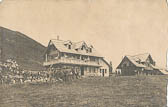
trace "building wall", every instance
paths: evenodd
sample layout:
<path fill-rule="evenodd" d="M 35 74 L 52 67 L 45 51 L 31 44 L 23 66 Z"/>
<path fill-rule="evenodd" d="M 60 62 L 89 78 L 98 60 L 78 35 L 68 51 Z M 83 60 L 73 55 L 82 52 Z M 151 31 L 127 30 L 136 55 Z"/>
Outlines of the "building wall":
<path fill-rule="evenodd" d="M 137 67 L 129 66 L 127 67 L 125 67 L 121 69 L 121 75 L 129 76 L 138 74 L 138 73 L 142 71 L 142 69 Z"/>
<path fill-rule="evenodd" d="M 84 76 L 100 76 L 104 77 L 102 76 L 107 77 L 109 76 L 109 66 L 101 59 L 99 59 L 99 64 L 100 62 L 101 67 L 95 67 L 91 66 L 93 67 L 89 66 L 85 66 L 84 69 Z"/>
<path fill-rule="evenodd" d="M 99 68 L 99 76 L 101 76 L 108 77 L 109 75 L 109 71 L 110 69 L 108 65 L 101 59 L 99 59 L 100 65 L 103 66 Z M 103 73 L 104 71 L 104 75 Z"/>
<path fill-rule="evenodd" d="M 96 67 L 91 66 L 93 67 L 89 66 L 84 66 L 84 76 L 99 76 L 99 69 L 100 68 Z"/>
<path fill-rule="evenodd" d="M 89 66 L 85 66 L 71 65 L 63 65 L 59 64 L 61 65 L 55 65 L 52 67 L 57 68 L 72 68 L 80 73 L 78 74 L 85 77 L 92 76 L 103 76 L 103 71 L 104 73 L 104 77 L 108 77 L 109 75 L 109 70 L 108 66 L 104 65 L 103 67 L 97 67 Z M 81 69 L 83 66 L 83 72 L 82 74 L 82 69 Z"/>
<path fill-rule="evenodd" d="M 109 75 L 109 67 L 106 65 L 105 65 L 101 67 L 95 67 L 91 66 L 93 67 L 89 66 L 84 66 L 84 76 L 102 76 L 103 78 L 103 71 L 104 73 L 104 77 L 108 77 Z"/>
<path fill-rule="evenodd" d="M 120 75 L 124 75 L 127 76 L 132 75 L 136 75 L 136 73 L 137 73 L 142 70 L 142 69 L 135 66 L 131 63 L 127 57 L 124 57 L 124 58 L 120 64 L 117 68 L 116 73 Z"/>

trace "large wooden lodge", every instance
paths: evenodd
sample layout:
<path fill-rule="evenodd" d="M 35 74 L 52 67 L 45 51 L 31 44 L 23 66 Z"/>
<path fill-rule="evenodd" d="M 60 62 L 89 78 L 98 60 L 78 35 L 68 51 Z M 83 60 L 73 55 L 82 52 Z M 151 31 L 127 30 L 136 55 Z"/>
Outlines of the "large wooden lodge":
<path fill-rule="evenodd" d="M 109 76 L 109 72 L 110 66 L 104 59 L 95 49 L 92 45 L 89 45 L 84 42 L 85 41 L 77 42 L 73 42 L 69 40 L 65 41 L 57 39 L 53 39 L 55 40 L 50 40 L 46 51 L 45 52 L 44 57 L 45 61 L 44 61 L 43 65 L 47 68 L 51 67 L 56 69 L 59 68 L 71 68 L 81 73 L 78 73 L 82 76 Z"/>

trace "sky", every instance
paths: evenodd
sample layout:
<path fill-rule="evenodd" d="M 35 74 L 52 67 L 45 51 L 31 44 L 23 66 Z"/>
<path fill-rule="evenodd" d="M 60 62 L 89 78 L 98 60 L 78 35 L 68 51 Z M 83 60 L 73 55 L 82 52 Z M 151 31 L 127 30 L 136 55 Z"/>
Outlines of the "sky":
<path fill-rule="evenodd" d="M 3 0 L 0 4 L 0 26 L 8 28 L 12 30 L 21 32 L 25 34 L 39 42 L 46 47 L 50 39 L 56 39 L 58 35 L 63 40 L 70 40 L 75 42 L 80 41 L 86 41 L 86 43 L 92 44 L 101 55 L 104 56 L 107 61 L 112 61 L 114 68 L 121 62 L 123 56 L 128 55 L 134 55 L 144 53 L 150 53 L 158 66 L 165 67 L 166 65 L 166 51 L 168 48 L 168 5 L 166 4 L 166 0 Z"/>

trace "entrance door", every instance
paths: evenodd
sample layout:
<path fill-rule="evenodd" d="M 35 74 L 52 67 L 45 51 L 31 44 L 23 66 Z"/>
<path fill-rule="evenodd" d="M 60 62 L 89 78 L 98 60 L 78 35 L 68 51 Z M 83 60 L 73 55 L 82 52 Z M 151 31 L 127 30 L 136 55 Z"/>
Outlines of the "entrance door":
<path fill-rule="evenodd" d="M 84 75 L 84 67 L 81 67 L 81 75 Z"/>
<path fill-rule="evenodd" d="M 102 74 L 104 78 L 104 69 L 102 69 Z"/>

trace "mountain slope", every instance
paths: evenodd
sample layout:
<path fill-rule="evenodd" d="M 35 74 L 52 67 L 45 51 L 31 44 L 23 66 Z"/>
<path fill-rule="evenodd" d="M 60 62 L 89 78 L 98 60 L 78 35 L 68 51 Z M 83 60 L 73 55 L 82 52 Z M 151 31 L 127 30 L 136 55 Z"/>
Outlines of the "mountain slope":
<path fill-rule="evenodd" d="M 31 70 L 39 70 L 44 69 L 42 65 L 43 58 L 42 55 L 44 52 L 46 48 L 46 47 L 25 35 L 19 32 L 10 30 L 2 27 L 0 27 L 0 48 L 2 51 L 1 58 L 0 60 L 5 60 L 11 58 L 12 58 L 17 61 L 17 63 L 22 67 L 20 68 Z"/>

